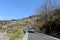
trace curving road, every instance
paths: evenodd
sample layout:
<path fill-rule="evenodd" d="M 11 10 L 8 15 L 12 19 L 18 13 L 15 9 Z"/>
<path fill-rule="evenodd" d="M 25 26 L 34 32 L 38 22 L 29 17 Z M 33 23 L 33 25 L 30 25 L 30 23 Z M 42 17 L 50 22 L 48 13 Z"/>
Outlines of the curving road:
<path fill-rule="evenodd" d="M 26 33 L 22 40 L 60 40 L 60 39 L 49 36 L 41 33 Z"/>
<path fill-rule="evenodd" d="M 28 40 L 60 40 L 60 39 L 59 39 L 52 37 L 42 34 L 38 33 L 28 33 Z"/>

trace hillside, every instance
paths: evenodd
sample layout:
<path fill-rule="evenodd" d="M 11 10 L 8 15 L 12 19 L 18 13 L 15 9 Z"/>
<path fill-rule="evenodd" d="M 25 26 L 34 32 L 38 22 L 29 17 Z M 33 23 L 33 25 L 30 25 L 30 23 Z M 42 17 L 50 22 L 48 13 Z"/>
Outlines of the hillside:
<path fill-rule="evenodd" d="M 60 38 L 60 9 L 55 9 L 51 11 L 47 14 L 43 13 L 45 14 L 40 14 L 39 19 L 37 19 L 35 24 L 34 25 L 34 29 L 35 27 L 36 31 L 46 34 L 59 38 Z"/>
<path fill-rule="evenodd" d="M 20 29 L 18 31 L 22 28 L 23 29 L 26 27 L 32 27 L 38 32 L 39 32 L 49 35 L 59 38 L 60 38 L 60 9 L 56 9 L 52 11 L 50 11 L 52 12 L 47 14 L 33 15 L 26 18 L 14 20 L 4 21 L 0 21 L 0 32 L 6 32 L 11 33 L 16 32 L 18 28 Z M 47 17 L 47 15 L 48 15 L 48 16 Z M 17 32 L 18 33 L 20 32 Z"/>

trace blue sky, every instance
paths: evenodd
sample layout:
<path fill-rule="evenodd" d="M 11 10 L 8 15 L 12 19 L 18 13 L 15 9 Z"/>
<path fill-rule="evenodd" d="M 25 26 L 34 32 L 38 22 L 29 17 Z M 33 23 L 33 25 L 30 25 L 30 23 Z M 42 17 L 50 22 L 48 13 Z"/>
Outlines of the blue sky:
<path fill-rule="evenodd" d="M 31 14 L 32 16 L 36 8 L 40 6 L 42 2 L 42 0 L 0 0 L 0 20 L 6 20 L 15 19 L 19 19 L 30 16 Z"/>
<path fill-rule="evenodd" d="M 39 7 L 40 7 L 43 1 L 44 0 L 0 0 L 0 20 L 6 20 L 15 19 L 19 19 L 27 17 L 33 15 L 34 11 Z M 59 5 L 60 1 L 60 0 L 58 0 L 57 4 L 58 3 Z"/>

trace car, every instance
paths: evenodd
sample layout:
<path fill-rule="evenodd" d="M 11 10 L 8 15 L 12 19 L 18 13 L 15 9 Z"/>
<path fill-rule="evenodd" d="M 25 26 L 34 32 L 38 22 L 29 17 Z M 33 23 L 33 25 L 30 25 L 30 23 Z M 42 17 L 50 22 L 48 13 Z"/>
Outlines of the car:
<path fill-rule="evenodd" d="M 28 33 L 35 33 L 35 32 L 34 28 L 29 28 Z"/>
<path fill-rule="evenodd" d="M 24 31 L 25 34 L 26 32 L 29 33 L 35 33 L 35 32 L 34 28 L 25 28 Z"/>

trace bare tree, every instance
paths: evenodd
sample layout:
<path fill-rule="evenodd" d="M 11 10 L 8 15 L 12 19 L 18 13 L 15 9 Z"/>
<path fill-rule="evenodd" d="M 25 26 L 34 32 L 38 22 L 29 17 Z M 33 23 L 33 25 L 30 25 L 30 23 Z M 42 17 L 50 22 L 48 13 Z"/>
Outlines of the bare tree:
<path fill-rule="evenodd" d="M 48 13 L 49 15 L 50 11 L 55 10 L 53 9 L 57 8 L 57 3 L 55 2 L 59 0 L 43 0 L 43 2 L 41 6 L 42 7 L 37 8 L 37 11 L 36 9 L 34 14 L 37 15 L 42 14 L 44 16 L 45 15 L 46 20 L 49 21 L 48 15 L 49 17 Z M 49 23 L 49 28 L 52 33 L 51 25 Z M 38 16 L 38 18 L 39 18 L 39 17 Z"/>
<path fill-rule="evenodd" d="M 43 0 L 42 4 L 39 6 L 41 7 L 39 7 L 35 10 L 34 15 L 43 14 L 47 14 L 48 12 L 57 8 L 60 8 L 60 0 Z"/>

